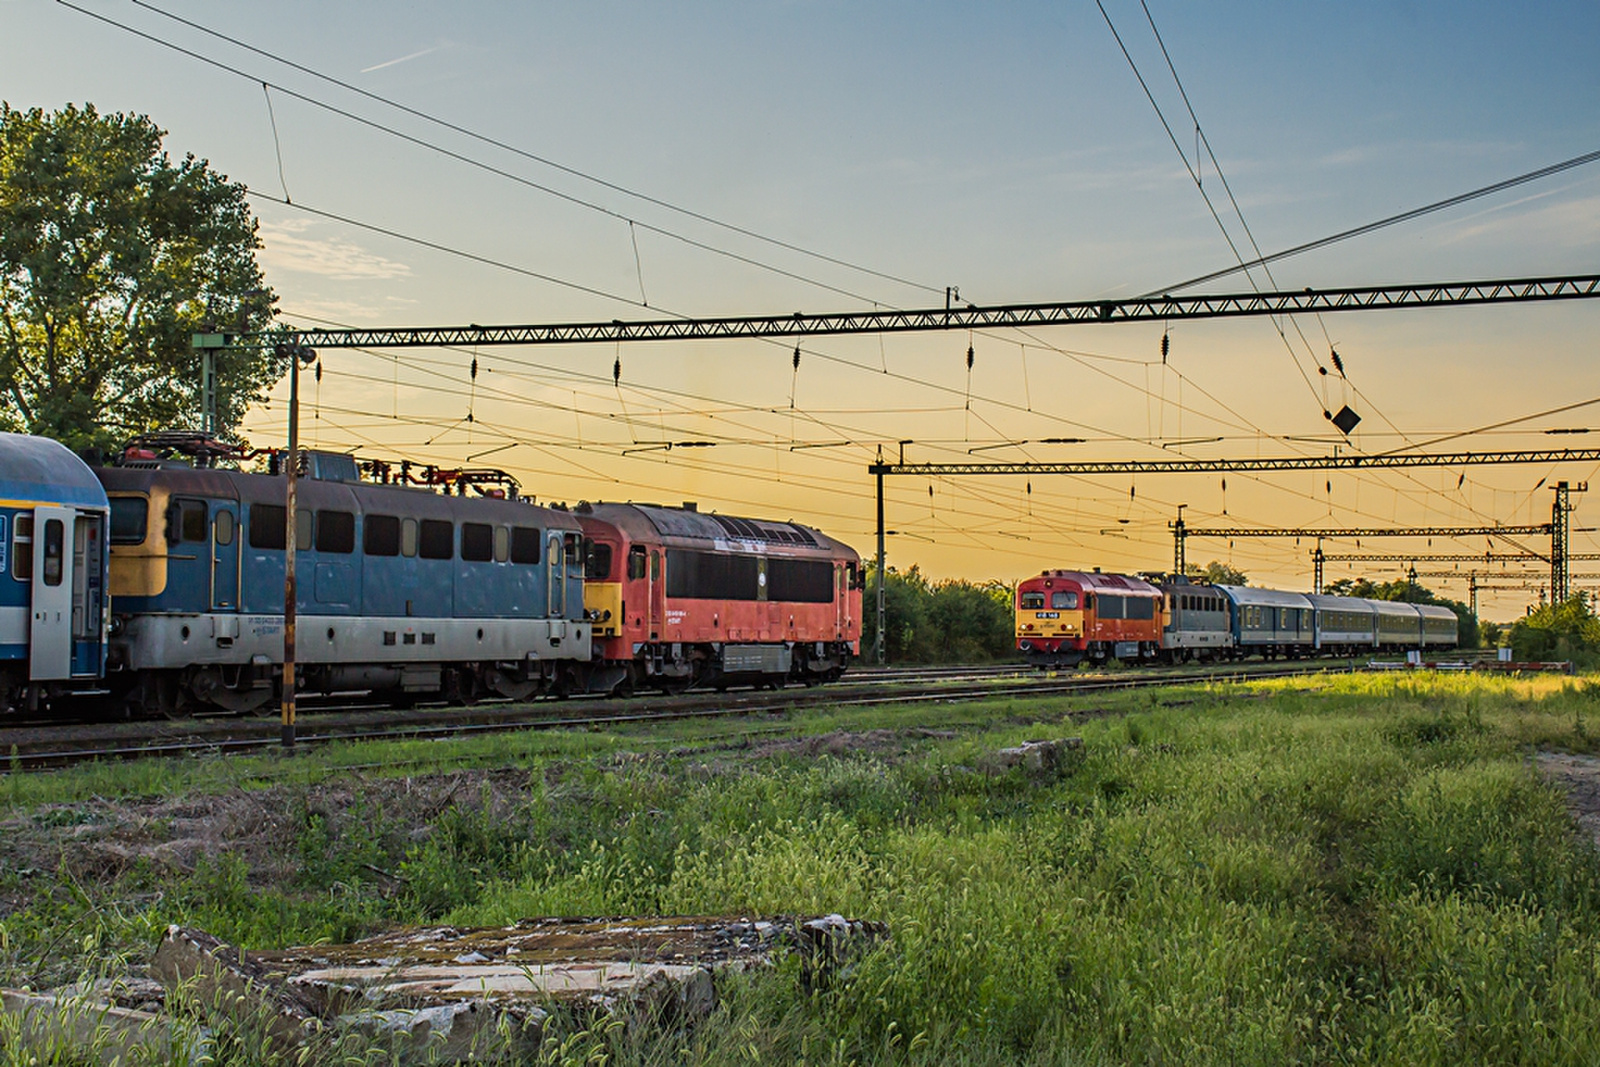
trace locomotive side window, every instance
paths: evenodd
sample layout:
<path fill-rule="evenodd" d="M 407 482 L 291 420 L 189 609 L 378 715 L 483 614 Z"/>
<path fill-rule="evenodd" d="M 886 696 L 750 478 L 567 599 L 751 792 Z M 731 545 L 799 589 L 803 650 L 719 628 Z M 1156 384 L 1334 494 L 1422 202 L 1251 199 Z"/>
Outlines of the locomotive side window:
<path fill-rule="evenodd" d="M 1125 607 L 1125 618 L 1132 620 L 1150 620 L 1154 618 L 1155 599 L 1150 597 L 1128 597 L 1124 599 Z"/>
<path fill-rule="evenodd" d="M 399 517 L 382 515 L 366 515 L 364 519 L 363 549 L 367 556 L 392 557 L 399 555 L 401 546 L 400 523 Z"/>
<path fill-rule="evenodd" d="M 864 575 L 863 569 L 857 562 L 851 562 L 846 564 L 849 589 L 854 590 L 865 588 L 863 579 Z"/>
<path fill-rule="evenodd" d="M 627 578 L 631 580 L 644 579 L 646 572 L 646 551 L 644 547 L 636 545 L 631 547 L 628 555 Z"/>
<path fill-rule="evenodd" d="M 477 523 L 463 523 L 461 529 L 461 559 L 465 561 L 486 562 L 493 559 L 493 529 L 489 524 Z"/>
<path fill-rule="evenodd" d="M 493 550 L 494 560 L 501 563 L 508 562 L 510 551 L 510 528 L 505 526 L 495 526 L 493 532 Z"/>
<path fill-rule="evenodd" d="M 12 559 L 12 573 L 14 578 L 20 581 L 30 581 L 32 574 L 33 515 L 19 512 L 15 517 L 13 528 Z"/>
<path fill-rule="evenodd" d="M 753 601 L 760 599 L 760 562 L 757 557 L 671 549 L 668 553 L 666 596 L 677 598 Z M 831 600 L 831 577 L 824 562 L 823 587 L 827 593 L 823 602 Z M 652 578 L 659 578 L 658 556 L 652 556 Z"/>
<path fill-rule="evenodd" d="M 1095 598 L 1093 593 L 1085 593 L 1083 599 L 1083 601 L 1085 610 L 1093 610 L 1095 607 Z"/>
<path fill-rule="evenodd" d="M 518 526 L 511 529 L 510 559 L 514 564 L 539 564 L 541 557 L 541 536 L 539 528 Z"/>
<path fill-rule="evenodd" d="M 400 530 L 400 549 L 401 555 L 407 558 L 415 558 L 418 553 L 419 530 L 417 520 L 412 518 L 401 519 Z"/>
<path fill-rule="evenodd" d="M 282 505 L 250 504 L 248 515 L 248 540 L 251 548 L 284 550 L 286 543 L 286 510 Z"/>
<path fill-rule="evenodd" d="M 344 554 L 353 553 L 355 544 L 355 521 L 353 513 L 341 511 L 320 510 L 316 512 L 315 546 L 317 551 Z"/>
<path fill-rule="evenodd" d="M 141 544 L 147 535 L 149 506 L 147 498 L 140 496 L 110 497 L 110 540 L 112 544 Z"/>
<path fill-rule="evenodd" d="M 224 510 L 218 510 L 214 522 L 214 535 L 215 543 L 220 546 L 230 545 L 234 542 L 235 526 L 235 519 L 232 512 Z"/>
<path fill-rule="evenodd" d="M 454 532 L 452 523 L 445 520 L 433 520 L 423 519 L 420 525 L 419 554 L 422 558 L 447 560 L 454 557 Z"/>
<path fill-rule="evenodd" d="M 296 544 L 297 552 L 311 550 L 313 543 L 313 517 L 310 509 L 297 509 L 296 516 Z"/>
<path fill-rule="evenodd" d="M 46 585 L 59 586 L 63 579 L 64 523 L 57 519 L 46 520 L 44 528 L 44 541 L 43 580 Z"/>
<path fill-rule="evenodd" d="M 595 581 L 611 579 L 613 556 L 613 546 L 607 542 L 589 541 L 585 569 L 585 579 Z"/>
<path fill-rule="evenodd" d="M 833 601 L 831 566 L 828 562 L 779 558 L 771 558 L 768 563 L 768 600 L 807 603 L 828 603 Z"/>
<path fill-rule="evenodd" d="M 1021 594 L 1020 601 L 1020 607 L 1024 610 L 1042 610 L 1045 606 L 1045 597 L 1042 592 L 1032 591 L 1026 591 Z"/>
<path fill-rule="evenodd" d="M 582 540 L 580 534 L 568 532 L 563 536 L 564 556 L 566 564 L 571 567 L 583 562 Z"/>
<path fill-rule="evenodd" d="M 1057 591 L 1052 593 L 1051 600 L 1051 607 L 1057 609 L 1076 609 L 1078 605 L 1078 598 L 1076 592 L 1066 591 Z M 1040 607 L 1044 606 L 1041 599 Z"/>

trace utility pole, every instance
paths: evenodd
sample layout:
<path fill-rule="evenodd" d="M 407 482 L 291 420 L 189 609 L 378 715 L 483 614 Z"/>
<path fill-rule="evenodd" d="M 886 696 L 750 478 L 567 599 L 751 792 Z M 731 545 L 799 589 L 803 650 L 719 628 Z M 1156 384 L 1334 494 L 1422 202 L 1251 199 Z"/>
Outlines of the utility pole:
<path fill-rule="evenodd" d="M 299 368 L 302 360 L 309 362 L 317 358 L 314 350 L 303 346 L 285 345 L 276 349 L 279 356 L 288 355 L 290 366 L 290 396 L 288 418 L 288 441 L 285 474 L 286 478 L 285 498 L 286 502 L 283 655 L 281 710 L 281 740 L 283 748 L 293 750 L 296 738 L 296 631 L 297 597 L 296 553 L 297 545 L 297 488 L 299 461 L 298 432 L 298 388 Z"/>
<path fill-rule="evenodd" d="M 1314 571 L 1313 589 L 1315 593 L 1320 594 L 1324 592 L 1324 565 L 1327 558 L 1322 549 L 1322 539 L 1318 537 L 1312 556 Z"/>
<path fill-rule="evenodd" d="M 877 553 L 876 618 L 876 634 L 874 648 L 874 661 L 881 666 L 886 662 L 886 548 L 884 490 L 884 476 L 881 472 L 876 475 L 877 503 Z M 880 466 L 882 462 L 882 454 L 880 445 L 878 455 Z"/>
<path fill-rule="evenodd" d="M 1570 493 L 1587 491 L 1587 482 L 1581 482 L 1574 486 L 1565 481 L 1558 481 L 1554 487 L 1555 497 L 1552 510 L 1551 533 L 1552 538 L 1550 591 L 1552 605 L 1564 602 L 1570 595 L 1569 553 L 1570 515 L 1574 508 L 1570 501 Z"/>
<path fill-rule="evenodd" d="M 1183 518 L 1183 511 L 1187 504 L 1181 502 L 1177 507 L 1177 518 L 1173 525 L 1174 539 L 1174 578 L 1180 578 L 1186 574 L 1186 530 Z"/>

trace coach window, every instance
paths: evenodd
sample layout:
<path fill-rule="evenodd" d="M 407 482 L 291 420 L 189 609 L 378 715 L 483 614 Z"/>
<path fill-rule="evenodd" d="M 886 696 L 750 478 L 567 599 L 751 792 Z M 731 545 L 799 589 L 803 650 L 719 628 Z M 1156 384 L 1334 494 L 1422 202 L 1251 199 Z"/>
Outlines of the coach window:
<path fill-rule="evenodd" d="M 644 547 L 636 545 L 630 548 L 628 557 L 627 578 L 631 580 L 643 579 L 646 574 L 646 551 Z"/>
<path fill-rule="evenodd" d="M 422 558 L 446 560 L 453 558 L 454 552 L 454 531 L 452 522 L 444 520 L 433 520 L 423 519 L 420 525 L 419 554 Z"/>
<path fill-rule="evenodd" d="M 493 532 L 493 548 L 494 560 L 501 563 L 508 562 L 510 551 L 510 528 L 505 526 L 495 526 Z"/>
<path fill-rule="evenodd" d="M 541 557 L 541 534 L 539 528 L 518 526 L 512 528 L 510 534 L 510 559 L 513 564 L 539 564 Z"/>
<path fill-rule="evenodd" d="M 492 560 L 493 554 L 493 534 L 491 525 L 480 523 L 463 523 L 461 527 L 461 557 L 463 561 L 484 562 Z"/>
<path fill-rule="evenodd" d="M 64 523 L 57 519 L 50 519 L 45 522 L 44 532 L 43 581 L 47 586 L 58 586 L 62 583 L 63 571 Z"/>
<path fill-rule="evenodd" d="M 12 573 L 14 578 L 20 581 L 30 581 L 32 574 L 32 546 L 34 521 L 32 515 L 18 512 L 15 517 L 13 528 L 12 559 Z"/>
<path fill-rule="evenodd" d="M 1076 609 L 1078 600 L 1076 592 L 1064 591 L 1056 591 L 1051 594 L 1051 606 L 1055 609 Z"/>
<path fill-rule="evenodd" d="M 400 529 L 400 554 L 407 558 L 415 558 L 418 553 L 419 529 L 417 520 L 413 518 L 406 518 L 401 520 Z"/>
<path fill-rule="evenodd" d="M 286 543 L 286 510 L 282 505 L 259 504 L 251 504 L 248 513 L 249 521 L 248 542 L 252 549 L 284 550 Z"/>
<path fill-rule="evenodd" d="M 320 510 L 316 514 L 316 530 L 315 545 L 318 552 L 348 554 L 354 552 L 355 540 L 354 532 L 355 522 L 353 513 L 340 511 Z"/>
<path fill-rule="evenodd" d="M 363 549 L 366 555 L 378 557 L 393 557 L 400 554 L 400 520 L 396 516 L 376 515 L 366 515 L 364 519 Z"/>
<path fill-rule="evenodd" d="M 296 509 L 296 542 L 297 552 L 311 550 L 313 543 L 313 515 L 309 509 Z"/>

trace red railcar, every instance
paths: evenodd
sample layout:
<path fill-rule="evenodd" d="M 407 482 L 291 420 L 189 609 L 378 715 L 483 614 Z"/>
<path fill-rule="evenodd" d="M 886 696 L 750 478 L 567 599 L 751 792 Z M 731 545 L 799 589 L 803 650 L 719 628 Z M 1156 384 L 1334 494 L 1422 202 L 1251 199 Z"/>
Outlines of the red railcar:
<path fill-rule="evenodd" d="M 1154 659 L 1160 652 L 1163 629 L 1162 594 L 1158 588 L 1137 578 L 1115 574 L 1052 570 L 1020 583 L 1017 592 L 1016 634 L 1019 648 L 1036 667 L 1074 667 L 1086 658 L 1099 663 L 1113 657 L 1126 662 Z"/>
<path fill-rule="evenodd" d="M 859 650 L 863 575 L 858 554 L 849 547 L 806 525 L 699 513 L 693 505 L 676 508 L 642 504 L 582 504 L 575 510 L 588 540 L 585 601 L 593 622 L 593 689 L 622 692 L 642 684 L 673 692 L 694 685 L 779 684 L 787 680 L 810 682 L 836 679 Z"/>

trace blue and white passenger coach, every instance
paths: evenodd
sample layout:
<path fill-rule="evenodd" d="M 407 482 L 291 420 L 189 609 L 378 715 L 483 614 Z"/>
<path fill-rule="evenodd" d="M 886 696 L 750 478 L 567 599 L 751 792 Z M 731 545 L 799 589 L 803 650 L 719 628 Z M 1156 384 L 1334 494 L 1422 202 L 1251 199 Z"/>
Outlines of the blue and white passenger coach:
<path fill-rule="evenodd" d="M 71 691 L 97 689 L 104 666 L 107 624 L 107 496 L 89 467 L 65 446 L 45 438 L 0 432 L 0 711 L 37 708 Z"/>
<path fill-rule="evenodd" d="M 576 516 L 522 500 L 445 494 L 424 488 L 362 481 L 353 456 L 312 452 L 296 496 L 297 661 L 305 688 L 315 691 L 374 691 L 398 702 L 437 697 L 465 702 L 489 693 L 516 698 L 581 686 L 590 656 L 590 631 L 584 612 L 582 535 Z M 208 706 L 238 712 L 260 707 L 276 697 L 282 661 L 286 522 L 284 476 L 200 468 L 155 460 L 99 470 L 111 506 L 111 593 L 115 599 L 107 681 L 133 714 L 170 713 Z"/>

